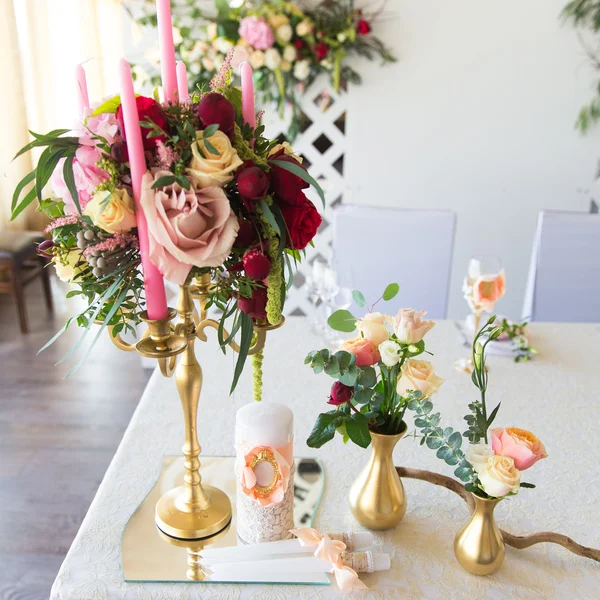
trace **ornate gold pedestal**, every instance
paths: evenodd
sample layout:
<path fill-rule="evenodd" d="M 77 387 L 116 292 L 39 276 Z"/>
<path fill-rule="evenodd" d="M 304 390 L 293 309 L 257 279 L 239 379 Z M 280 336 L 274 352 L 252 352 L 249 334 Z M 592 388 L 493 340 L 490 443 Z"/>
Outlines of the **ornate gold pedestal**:
<path fill-rule="evenodd" d="M 194 345 L 196 338 L 206 342 L 207 338 L 204 330 L 208 327 L 218 329 L 218 322 L 207 318 L 206 306 L 211 284 L 209 274 L 202 276 L 194 286 L 187 285 L 181 286 L 176 311 L 170 308 L 168 320 L 150 320 L 144 312 L 141 319 L 148 324 L 147 332 L 135 346 L 125 343 L 119 336 L 111 337 L 118 348 L 125 350 L 136 350 L 143 356 L 157 359 L 163 376 L 170 377 L 174 374 L 183 410 L 185 426 L 185 439 L 183 447 L 185 473 L 183 485 L 170 490 L 161 497 L 156 505 L 155 523 L 166 535 L 185 540 L 199 539 L 211 536 L 226 528 L 232 517 L 231 502 L 227 494 L 215 487 L 202 486 L 199 457 L 201 450 L 197 435 L 197 412 L 202 383 L 202 371 L 195 354 Z M 260 322 L 255 324 L 254 342 L 247 355 L 257 354 L 264 346 L 267 331 L 283 325 L 283 321 L 276 326 Z M 234 351 L 239 352 L 239 346 L 233 340 L 228 344 Z M 198 299 L 200 306 L 199 316 L 193 299 Z M 179 314 L 178 322 L 174 327 L 171 322 Z M 224 331 L 224 337 L 230 336 Z"/>

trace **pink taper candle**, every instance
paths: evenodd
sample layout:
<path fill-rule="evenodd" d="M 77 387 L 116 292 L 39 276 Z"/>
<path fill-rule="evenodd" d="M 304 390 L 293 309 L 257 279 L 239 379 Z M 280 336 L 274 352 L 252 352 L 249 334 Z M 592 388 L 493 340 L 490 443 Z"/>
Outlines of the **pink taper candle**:
<path fill-rule="evenodd" d="M 252 68 L 248 62 L 244 61 L 240 66 L 241 83 L 242 103 L 242 109 L 244 121 L 249 124 L 252 129 L 256 129 L 256 116 L 254 102 L 254 89 L 252 72 Z"/>
<path fill-rule="evenodd" d="M 86 109 L 89 109 L 89 99 L 87 86 L 87 82 L 85 72 L 83 67 L 80 63 L 76 68 L 77 95 L 79 110 L 79 114 L 84 117 Z"/>
<path fill-rule="evenodd" d="M 162 84 L 164 97 L 164 101 L 175 103 L 175 96 L 177 89 L 176 63 L 173 36 L 170 0 L 156 0 L 158 33 L 160 53 Z"/>
<path fill-rule="evenodd" d="M 167 303 L 163 277 L 158 269 L 151 261 L 149 255 L 149 245 L 148 228 L 145 216 L 140 204 L 142 179 L 147 171 L 143 142 L 130 67 L 129 63 L 122 58 L 120 65 L 121 99 L 126 141 L 129 159 L 134 200 L 136 207 L 136 218 L 146 297 L 146 305 L 148 316 L 152 320 L 164 319 L 168 317 Z"/>
<path fill-rule="evenodd" d="M 177 76 L 178 94 L 179 104 L 185 104 L 189 95 L 188 91 L 187 72 L 185 63 L 181 61 L 177 63 L 176 72 Z"/>

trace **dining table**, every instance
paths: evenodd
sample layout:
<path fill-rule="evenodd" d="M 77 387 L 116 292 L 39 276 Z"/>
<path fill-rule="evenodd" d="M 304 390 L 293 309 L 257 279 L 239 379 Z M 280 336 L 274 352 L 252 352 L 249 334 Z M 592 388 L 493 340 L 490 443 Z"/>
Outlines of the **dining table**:
<path fill-rule="evenodd" d="M 369 589 L 361 592 L 341 592 L 333 580 L 330 586 L 263 584 L 218 584 L 203 582 L 125 582 L 121 558 L 121 539 L 127 522 L 153 486 L 161 470 L 163 457 L 182 454 L 183 419 L 175 382 L 156 370 L 152 375 L 128 427 L 52 587 L 51 600 L 150 600 L 183 599 L 256 600 L 366 598 L 370 600 L 443 599 L 455 600 L 479 598 L 501 599 L 600 598 L 600 564 L 555 544 L 541 543 L 519 551 L 508 546 L 505 562 L 497 573 L 485 577 L 469 574 L 458 564 L 453 552 L 453 538 L 469 518 L 467 505 L 458 494 L 424 481 L 404 479 L 408 508 L 404 518 L 394 529 L 373 532 L 375 549 L 391 554 L 391 569 L 360 576 Z M 535 323 L 528 325 L 529 342 L 539 351 L 532 360 L 516 363 L 511 356 L 489 355 L 487 406 L 502 403 L 494 426 L 514 426 L 533 431 L 543 442 L 549 456 L 526 472 L 525 480 L 536 485 L 500 502 L 495 513 L 499 527 L 518 536 L 546 530 L 565 534 L 585 546 L 600 548 L 600 364 L 600 323 Z M 295 456 L 319 458 L 324 468 L 324 489 L 313 524 L 320 532 L 364 530 L 352 517 L 348 500 L 349 488 L 367 461 L 371 450 L 344 443 L 340 434 L 318 450 L 305 445 L 318 414 L 333 408 L 326 403 L 333 380 L 324 373 L 315 375 L 303 360 L 311 350 L 328 347 L 322 332 L 314 332 L 307 317 L 289 317 L 283 327 L 268 334 L 264 354 L 263 402 L 280 402 L 290 407 L 294 414 Z M 234 393 L 229 393 L 236 355 L 220 351 L 214 331 L 207 343 L 197 343 L 196 353 L 205 375 L 198 414 L 198 433 L 203 455 L 234 456 L 235 411 L 253 400 L 251 369 L 249 361 Z M 453 363 L 470 352 L 452 320 L 440 320 L 426 337 L 427 356 L 444 382 L 432 401 L 442 416 L 441 425 L 464 431 L 468 404 L 480 397 L 468 374 L 454 369 Z M 410 410 L 405 415 L 409 433 L 395 446 L 395 465 L 424 469 L 452 476 L 452 468 L 436 457 L 436 453 L 420 443 Z M 106 393 L 119 394 L 107 381 Z"/>

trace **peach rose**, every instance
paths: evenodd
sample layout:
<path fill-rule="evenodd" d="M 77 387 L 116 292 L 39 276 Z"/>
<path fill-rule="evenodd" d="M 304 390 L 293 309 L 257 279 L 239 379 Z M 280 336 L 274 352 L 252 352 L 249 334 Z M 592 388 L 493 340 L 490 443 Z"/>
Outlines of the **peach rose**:
<path fill-rule="evenodd" d="M 90 217 L 94 225 L 95 225 L 107 232 L 115 234 L 121 234 L 129 232 L 136 224 L 135 210 L 133 200 L 125 189 L 115 189 L 112 193 L 107 190 L 96 192 L 92 198 L 85 207 L 84 214 Z"/>
<path fill-rule="evenodd" d="M 435 321 L 426 321 L 422 319 L 426 314 L 425 310 L 416 311 L 412 309 L 400 309 L 393 321 L 394 330 L 397 337 L 400 342 L 408 344 L 412 344 L 417 343 L 422 340 L 426 333 L 434 327 Z"/>
<path fill-rule="evenodd" d="M 433 364 L 428 361 L 411 359 L 407 359 L 401 367 L 401 373 L 398 379 L 397 386 L 397 390 L 398 394 L 403 395 L 408 391 L 421 391 L 423 397 L 430 397 L 437 392 L 444 380 L 435 374 Z"/>
<path fill-rule="evenodd" d="M 389 317 L 378 312 L 373 313 L 367 313 L 361 320 L 357 320 L 356 325 L 357 329 L 361 332 L 364 337 L 373 343 L 377 347 L 385 341 L 389 339 L 389 333 L 385 323 Z"/>
<path fill-rule="evenodd" d="M 192 267 L 215 267 L 221 265 L 228 256 L 236 238 L 239 224 L 231 209 L 229 201 L 222 189 L 218 187 L 208 187 L 198 191 L 188 191 L 175 184 L 157 189 L 151 189 L 152 183 L 169 172 L 157 170 L 152 176 L 149 172 L 143 177 L 141 203 L 148 224 L 150 248 L 150 258 L 168 280 L 180 285 L 184 284 Z"/>
<path fill-rule="evenodd" d="M 213 186 L 221 187 L 232 180 L 234 172 L 242 163 L 236 151 L 232 146 L 228 136 L 218 129 L 208 140 L 218 154 L 210 153 L 201 137 L 203 132 L 197 132 L 197 141 L 192 144 L 191 148 L 193 157 L 187 170 L 188 176 L 193 185 L 197 189 Z"/>
<path fill-rule="evenodd" d="M 340 349 L 355 355 L 356 359 L 356 364 L 358 367 L 367 366 L 371 366 L 377 363 L 380 359 L 380 355 L 376 346 L 368 339 L 360 337 L 356 337 L 341 344 Z"/>
<path fill-rule="evenodd" d="M 515 466 L 513 459 L 507 456 L 494 456 L 489 458 L 483 469 L 478 474 L 479 480 L 484 491 L 490 496 L 498 498 L 506 496 L 510 492 L 518 492 L 520 485 L 520 472 Z"/>
<path fill-rule="evenodd" d="M 545 448 L 541 441 L 532 433 L 526 430 L 513 427 L 507 428 L 498 428 L 491 430 L 491 437 L 492 447 L 495 454 L 511 457 L 514 461 L 516 468 L 520 470 L 525 470 L 529 468 L 539 460 L 548 457 Z"/>
<path fill-rule="evenodd" d="M 498 275 L 490 276 L 481 276 L 477 278 L 473 285 L 473 299 L 475 304 L 481 307 L 482 310 L 489 312 L 493 311 L 495 303 L 503 297 L 505 293 L 505 273 L 503 268 Z"/>

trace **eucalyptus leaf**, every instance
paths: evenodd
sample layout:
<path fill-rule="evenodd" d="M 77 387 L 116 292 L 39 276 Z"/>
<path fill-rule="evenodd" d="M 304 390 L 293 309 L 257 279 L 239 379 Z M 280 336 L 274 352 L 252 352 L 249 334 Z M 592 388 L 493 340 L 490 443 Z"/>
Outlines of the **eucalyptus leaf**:
<path fill-rule="evenodd" d="M 390 283 L 386 288 L 382 296 L 383 301 L 388 301 L 394 298 L 399 292 L 400 288 L 399 284 L 395 283 Z"/>
<path fill-rule="evenodd" d="M 352 296 L 354 300 L 354 301 L 359 307 L 364 308 L 366 305 L 366 301 L 364 296 L 361 292 L 357 290 L 353 290 L 352 292 Z"/>
<path fill-rule="evenodd" d="M 330 327 L 335 330 L 348 333 L 353 332 L 356 328 L 356 318 L 348 310 L 340 309 L 332 313 L 328 319 L 327 322 Z"/>

